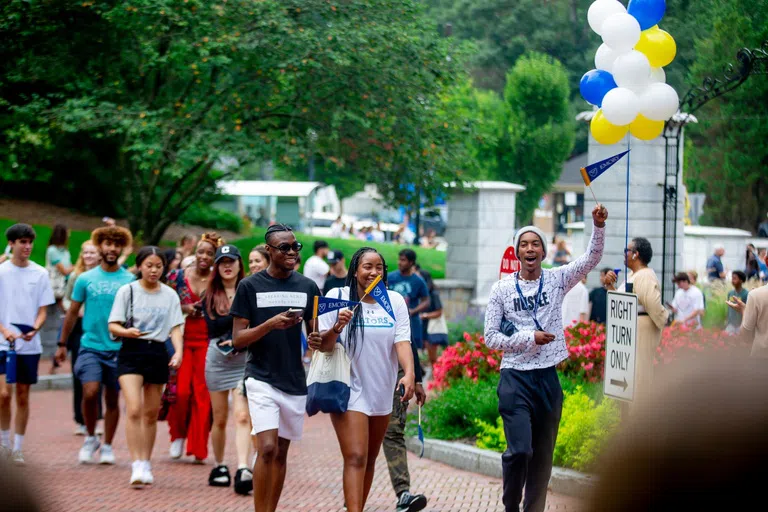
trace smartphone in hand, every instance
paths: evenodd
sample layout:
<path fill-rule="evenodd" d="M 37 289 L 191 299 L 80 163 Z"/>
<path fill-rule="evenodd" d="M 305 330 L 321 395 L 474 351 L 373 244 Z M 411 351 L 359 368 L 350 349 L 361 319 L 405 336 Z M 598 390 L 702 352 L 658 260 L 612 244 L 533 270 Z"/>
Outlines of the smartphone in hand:
<path fill-rule="evenodd" d="M 302 315 L 304 310 L 299 308 L 289 308 L 285 313 L 286 316 L 290 317 L 294 317 L 294 318 Z"/>

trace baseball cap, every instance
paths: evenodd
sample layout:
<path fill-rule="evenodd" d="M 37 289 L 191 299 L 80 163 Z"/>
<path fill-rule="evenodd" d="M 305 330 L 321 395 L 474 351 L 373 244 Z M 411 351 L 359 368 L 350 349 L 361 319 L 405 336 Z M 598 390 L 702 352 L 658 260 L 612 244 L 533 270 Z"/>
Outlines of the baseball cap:
<path fill-rule="evenodd" d="M 218 247 L 215 255 L 214 264 L 216 264 L 223 258 L 229 258 L 235 260 L 239 259 L 241 256 L 239 250 L 236 246 L 229 244 Z"/>
<path fill-rule="evenodd" d="M 327 262 L 330 264 L 334 264 L 344 258 L 343 252 L 339 251 L 329 251 L 327 258 Z"/>

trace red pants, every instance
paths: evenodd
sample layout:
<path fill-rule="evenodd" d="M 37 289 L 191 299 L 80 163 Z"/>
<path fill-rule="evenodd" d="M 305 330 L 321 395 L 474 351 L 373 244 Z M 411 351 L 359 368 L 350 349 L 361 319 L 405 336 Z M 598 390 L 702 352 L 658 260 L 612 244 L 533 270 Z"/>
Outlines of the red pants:
<path fill-rule="evenodd" d="M 168 419 L 171 441 L 181 438 L 186 438 L 186 454 L 193 456 L 197 459 L 204 460 L 208 454 L 208 439 L 211 428 L 211 404 L 205 378 L 205 367 L 207 346 L 184 345 L 182 364 L 178 371 L 177 378 L 177 400 L 169 409 Z"/>

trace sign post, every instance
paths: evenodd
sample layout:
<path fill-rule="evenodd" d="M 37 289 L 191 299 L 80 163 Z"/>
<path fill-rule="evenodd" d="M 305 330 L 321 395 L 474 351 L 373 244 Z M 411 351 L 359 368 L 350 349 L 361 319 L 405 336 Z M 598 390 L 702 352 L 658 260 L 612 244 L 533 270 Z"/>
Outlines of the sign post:
<path fill-rule="evenodd" d="M 499 277 L 500 280 L 505 278 L 520 270 L 520 262 L 515 253 L 515 247 L 509 246 L 506 250 L 502 258 Z"/>
<path fill-rule="evenodd" d="M 635 367 L 637 347 L 637 331 L 638 303 L 637 296 L 633 294 L 609 291 L 607 295 L 605 371 L 604 380 L 604 394 L 614 398 L 630 402 L 634 400 L 635 382 Z"/>

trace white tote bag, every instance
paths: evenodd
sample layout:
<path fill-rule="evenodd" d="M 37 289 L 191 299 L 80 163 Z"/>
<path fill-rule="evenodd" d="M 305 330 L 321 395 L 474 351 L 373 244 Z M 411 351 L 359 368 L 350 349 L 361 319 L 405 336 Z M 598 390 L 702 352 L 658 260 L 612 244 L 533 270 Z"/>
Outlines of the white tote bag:
<path fill-rule="evenodd" d="M 314 351 L 307 378 L 308 395 L 305 409 L 310 417 L 318 412 L 331 413 L 342 413 L 347 411 L 350 394 L 350 360 L 343 345 L 337 341 L 332 352 Z"/>

